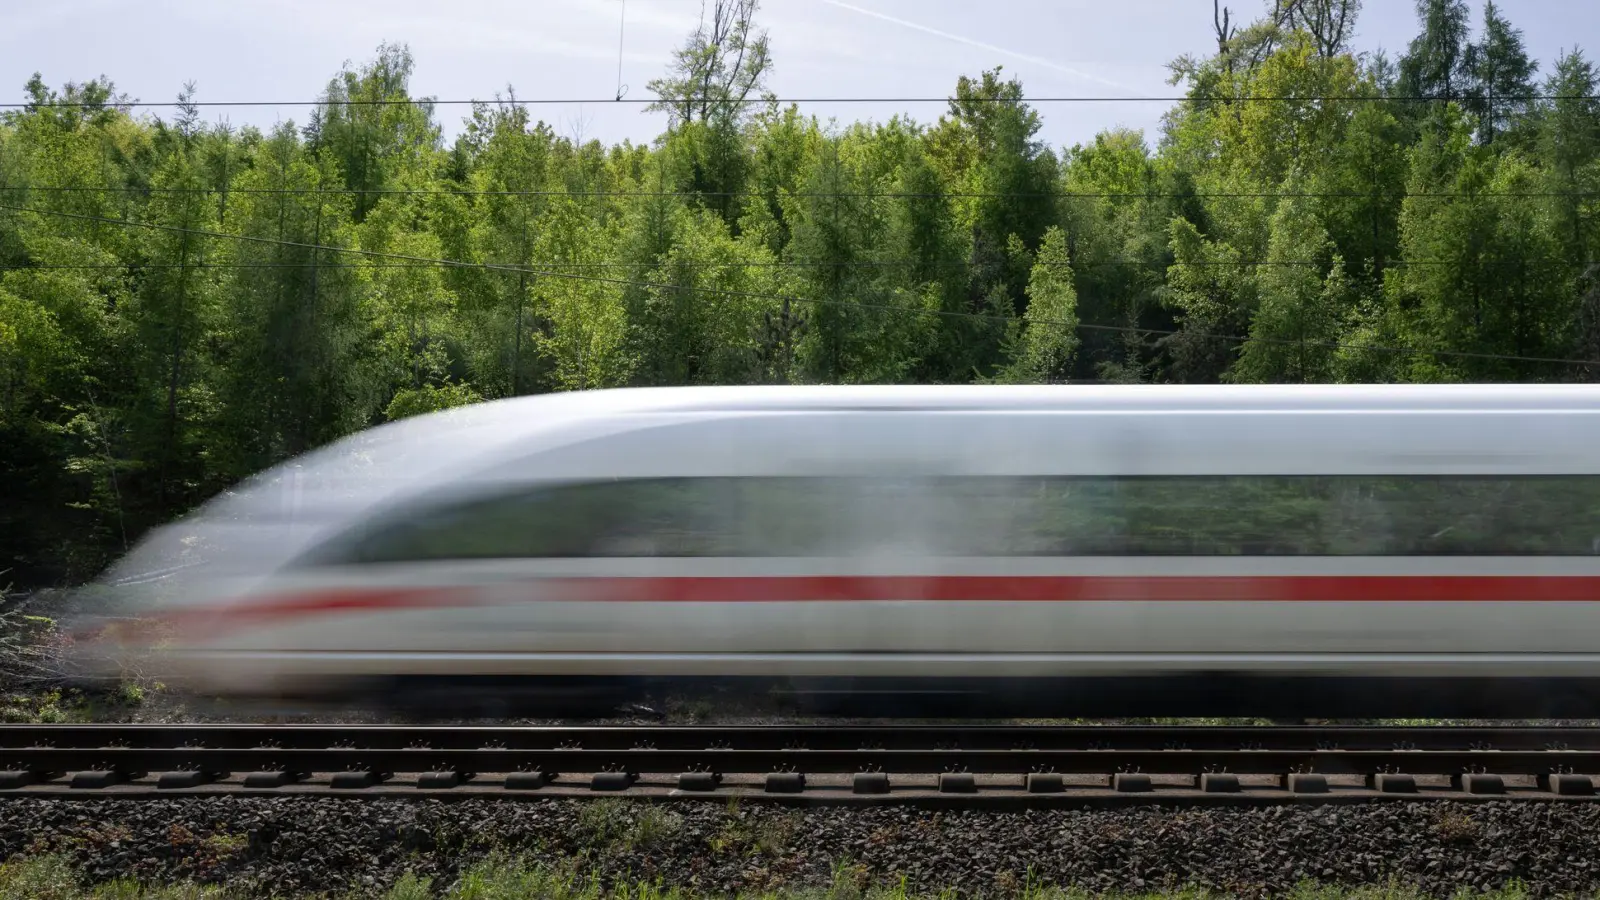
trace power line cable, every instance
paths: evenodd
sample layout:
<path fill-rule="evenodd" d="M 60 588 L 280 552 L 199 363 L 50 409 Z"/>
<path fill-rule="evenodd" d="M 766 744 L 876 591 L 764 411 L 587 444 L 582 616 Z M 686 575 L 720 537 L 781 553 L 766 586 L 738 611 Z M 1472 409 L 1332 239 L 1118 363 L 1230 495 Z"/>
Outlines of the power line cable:
<path fill-rule="evenodd" d="M 0 186 L 0 191 L 49 193 L 203 194 L 282 195 L 330 195 L 536 197 L 631 198 L 762 197 L 762 191 L 625 191 L 416 189 L 304 188 L 194 188 L 117 185 L 92 186 L 84 185 Z M 851 198 L 856 199 L 1177 199 L 1193 198 L 1218 199 L 1371 199 L 1393 196 L 1389 193 L 1362 191 L 1301 192 L 1286 191 L 1194 191 L 1113 192 L 1047 191 L 1025 192 L 912 192 L 890 191 L 805 192 L 786 193 L 789 197 L 813 199 Z M 1600 191 L 1531 191 L 1527 192 L 1465 191 L 1405 191 L 1399 196 L 1435 199 L 1500 198 L 1519 199 L 1539 199 L 1600 197 Z"/>
<path fill-rule="evenodd" d="M 904 268 L 927 267 L 942 269 L 974 268 L 984 264 L 967 260 L 937 260 L 890 259 L 886 260 L 783 260 L 708 262 L 675 260 L 672 265 L 698 269 L 735 269 Z M 241 269 L 291 269 L 308 267 L 310 262 L 239 263 L 235 262 L 196 263 L 164 263 L 135 261 L 111 263 L 20 263 L 5 266 L 14 270 L 107 270 L 180 268 Z M 1262 268 L 1285 267 L 1326 267 L 1330 262 L 1322 260 L 1198 260 L 1182 262 L 1171 260 L 1110 259 L 1073 261 L 1070 265 L 1073 269 L 1115 267 Z M 652 263 L 622 261 L 572 262 L 545 260 L 526 263 L 485 263 L 480 265 L 528 266 L 567 269 L 635 269 L 652 267 Z M 453 263 L 429 262 L 403 263 L 317 263 L 324 267 L 374 268 L 435 268 Z M 1462 267 L 1460 260 L 1395 260 L 1384 263 L 1385 269 Z M 1478 260 L 1477 267 L 1526 266 L 1525 259 Z M 219 232 L 206 232 L 212 236 L 245 239 L 249 237 Z M 1579 261 L 1576 266 L 1600 265 L 1600 261 Z M 334 245 L 323 245 L 324 249 L 333 249 Z M 54 213 L 34 210 L 47 215 Z"/>
<path fill-rule="evenodd" d="M 557 279 L 653 289 L 687 291 L 759 300 L 947 317 L 1007 324 L 1019 322 L 1016 318 L 981 313 L 813 298 L 745 290 L 685 285 L 570 273 L 494 263 L 480 263 L 233 234 L 60 211 L 35 209 L 0 203 L 0 209 L 204 237 L 292 247 L 307 250 L 354 254 L 364 257 L 431 264 L 446 267 L 503 271 Z M 1278 345 L 1399 354 L 1593 367 L 1597 362 L 1586 360 L 1352 344 L 1326 341 L 1310 341 L 1094 324 L 1054 319 L 1034 319 L 1030 323 L 1082 330 L 1139 335 L 1183 336 L 1208 340 L 1268 343 Z"/>
<path fill-rule="evenodd" d="M 1179 95 L 1119 96 L 1044 96 L 1016 98 L 1000 97 L 901 96 L 871 97 L 720 98 L 713 102 L 733 105 L 844 104 L 995 103 L 1002 104 L 1076 103 L 1180 103 L 1213 104 L 1244 103 L 1395 102 L 1418 103 L 1476 101 L 1495 103 L 1558 101 L 1597 101 L 1600 95 L 1532 94 L 1476 98 L 1457 95 L 1408 95 L 1360 94 L 1356 95 L 1253 95 L 1202 97 Z M 61 101 L 0 103 L 0 109 L 71 108 L 108 109 L 198 107 L 314 107 L 337 106 L 491 106 L 653 104 L 660 99 L 602 97 L 561 98 L 434 99 L 425 97 L 369 99 L 350 98 L 282 101 L 266 100 L 214 101 Z"/>

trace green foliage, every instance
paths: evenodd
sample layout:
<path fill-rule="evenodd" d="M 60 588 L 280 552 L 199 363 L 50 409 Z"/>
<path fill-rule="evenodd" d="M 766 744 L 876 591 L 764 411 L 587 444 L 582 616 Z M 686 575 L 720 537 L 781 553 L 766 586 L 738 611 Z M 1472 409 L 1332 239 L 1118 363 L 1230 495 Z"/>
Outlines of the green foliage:
<path fill-rule="evenodd" d="M 1024 317 L 1025 325 L 1013 361 L 1005 373 L 1006 380 L 1025 383 L 1046 382 L 1065 374 L 1077 345 L 1077 297 L 1064 233 L 1058 227 L 1051 227 L 1046 234 L 1026 288 L 1028 307 Z"/>
<path fill-rule="evenodd" d="M 146 886 L 131 880 L 120 880 L 88 887 L 84 885 L 80 874 L 65 856 L 46 855 L 17 858 L 0 864 L 0 900 L 220 900 L 237 895 L 220 886 L 203 886 L 191 883 L 183 884 Z"/>
<path fill-rule="evenodd" d="M 1539 205 L 1519 198 L 1537 190 L 1538 175 L 1520 155 L 1499 156 L 1471 146 L 1469 121 L 1460 115 L 1429 126 L 1412 152 L 1411 194 L 1401 206 L 1402 250 L 1406 257 L 1436 261 L 1391 272 L 1386 286 L 1393 314 L 1407 343 L 1461 353 L 1524 357 L 1557 357 L 1572 344 L 1573 302 L 1572 276 L 1550 218 Z M 1407 375 L 1418 380 L 1507 380 L 1557 374 L 1548 367 L 1514 362 L 1504 359 L 1421 355 L 1413 357 Z"/>
<path fill-rule="evenodd" d="M 781 813 L 765 815 L 741 811 L 731 802 L 728 816 L 717 833 L 707 841 L 711 850 L 716 855 L 761 856 L 777 857 L 791 848 L 791 842 L 801 823 L 800 817 L 793 813 Z"/>
<path fill-rule="evenodd" d="M 434 894 L 432 884 L 432 879 L 418 876 L 408 871 L 396 881 L 385 895 L 385 900 L 433 900 Z"/>
<path fill-rule="evenodd" d="M 1525 98 L 1535 93 L 1534 79 L 1539 65 L 1527 56 L 1520 33 L 1500 12 L 1493 0 L 1485 0 L 1483 11 L 1483 40 L 1467 48 L 1462 65 L 1469 76 L 1469 90 L 1464 105 L 1478 120 L 1477 133 L 1479 140 L 1486 144 L 1506 135 L 1507 130 L 1525 120 L 1532 103 Z"/>
<path fill-rule="evenodd" d="M 618 800 L 604 799 L 585 805 L 579 815 L 576 831 L 584 846 L 594 851 L 648 849 L 659 847 L 672 840 L 681 828 L 682 820 L 676 813 L 655 805 L 626 803 Z"/>
<path fill-rule="evenodd" d="M 1335 254 L 1333 242 L 1303 193 L 1307 181 L 1293 175 L 1284 183 L 1285 195 L 1272 219 L 1267 262 L 1258 275 L 1259 304 L 1252 321 L 1250 335 L 1237 363 L 1228 373 L 1229 380 L 1264 383 L 1285 382 L 1312 383 L 1332 380 L 1335 370 L 1335 344 L 1343 331 L 1349 289 L 1342 260 Z"/>
<path fill-rule="evenodd" d="M 694 900 L 707 895 L 649 882 L 622 882 L 607 886 L 558 862 L 529 860 L 496 852 L 467 866 L 451 884 L 436 887 L 432 879 L 405 872 L 381 896 L 386 900 L 421 900 L 438 896 L 443 900 L 522 900 L 527 897 L 554 900 Z M 80 871 L 64 855 L 22 856 L 0 864 L 0 900 L 216 900 L 253 895 L 257 892 L 190 883 L 149 885 L 127 879 L 87 886 Z M 841 861 L 834 866 L 831 883 L 824 888 L 743 891 L 734 896 L 740 900 L 943 900 L 957 896 L 955 891 L 912 887 L 903 880 L 881 885 L 863 865 Z M 1002 870 L 995 880 L 996 895 L 1034 900 L 1221 900 L 1230 894 L 1199 886 L 1129 894 L 1098 893 L 1039 884 L 1030 874 Z M 1427 893 L 1400 883 L 1344 888 L 1306 882 L 1284 895 L 1294 900 L 1421 900 Z M 1434 830 L 1442 841 L 1472 841 L 1480 828 L 1470 818 L 1457 814 L 1440 816 Z M 1484 900 L 1524 900 L 1530 894 L 1522 884 L 1517 882 L 1488 892 L 1465 886 L 1454 896 Z"/>
<path fill-rule="evenodd" d="M 1465 0 L 1415 0 L 1422 31 L 1411 42 L 1399 65 L 1400 75 L 1399 92 L 1407 95 L 1455 99 L 1460 97 L 1470 73 L 1466 69 L 1469 29 L 1469 10 Z"/>
<path fill-rule="evenodd" d="M 455 384 L 433 385 L 429 384 L 418 388 L 406 388 L 397 392 L 384 412 L 385 418 L 391 421 L 479 402 L 482 398 L 467 384 Z"/>
<path fill-rule="evenodd" d="M 81 895 L 75 872 L 65 860 L 55 857 L 42 856 L 25 858 L 0 865 L 0 897 L 34 900 L 74 900 Z"/>
<path fill-rule="evenodd" d="M 1186 91 L 1155 139 L 1120 129 L 1058 152 L 1038 139 L 1041 119 L 1020 82 L 998 68 L 959 78 L 938 121 L 824 124 L 764 95 L 772 64 L 755 0 L 716 0 L 652 90 L 671 122 L 657 141 L 608 147 L 561 137 L 514 97 L 473 107 L 460 137 L 445 147 L 431 101 L 411 95 L 411 51 L 393 44 L 333 76 L 308 121 L 262 130 L 203 124 L 188 87 L 169 122 L 135 115 L 111 82 L 25 87 L 27 106 L 0 114 L 0 563 L 24 586 L 84 581 L 141 535 L 249 475 L 367 426 L 492 398 L 617 386 L 786 383 L 1556 381 L 1600 378 L 1600 78 L 1580 50 L 1564 53 L 1542 76 L 1505 9 L 1485 3 L 1480 21 L 1462 0 L 1417 0 L 1418 34 L 1397 62 L 1355 55 L 1356 0 L 1297 0 L 1254 22 L 1218 22 L 1217 53 L 1172 64 Z M 1506 99 L 1542 88 L 1553 100 Z"/>

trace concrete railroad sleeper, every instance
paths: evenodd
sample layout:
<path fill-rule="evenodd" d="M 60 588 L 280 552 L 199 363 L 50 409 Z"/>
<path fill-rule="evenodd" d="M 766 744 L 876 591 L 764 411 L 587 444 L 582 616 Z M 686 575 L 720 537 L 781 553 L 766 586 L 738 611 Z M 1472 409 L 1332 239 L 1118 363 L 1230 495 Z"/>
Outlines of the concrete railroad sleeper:
<path fill-rule="evenodd" d="M 654 798 L 747 796 L 786 800 L 967 803 L 991 800 L 1018 803 L 1367 801 L 1386 798 L 1594 800 L 1593 774 L 1600 774 L 1600 728 L 1103 727 L 1099 726 L 515 727 L 253 725 L 0 725 L 0 796 L 170 796 L 174 793 L 354 793 L 361 796 L 544 795 L 603 792 Z"/>

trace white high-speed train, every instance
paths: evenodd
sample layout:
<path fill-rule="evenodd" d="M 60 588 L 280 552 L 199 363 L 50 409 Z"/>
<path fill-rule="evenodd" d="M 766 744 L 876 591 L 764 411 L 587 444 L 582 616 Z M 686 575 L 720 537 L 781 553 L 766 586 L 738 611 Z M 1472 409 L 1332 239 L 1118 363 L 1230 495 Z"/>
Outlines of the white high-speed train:
<path fill-rule="evenodd" d="M 485 703 L 596 711 L 640 694 L 706 689 L 776 691 L 812 710 L 937 715 L 1592 716 L 1600 713 L 1600 386 L 989 387 L 652 388 L 548 395 L 450 410 L 373 429 L 271 470 L 150 537 L 85 597 L 101 610 L 143 615 L 149 627 L 121 632 L 122 650 L 157 648 L 161 671 L 218 696 L 353 697 L 458 713 Z"/>

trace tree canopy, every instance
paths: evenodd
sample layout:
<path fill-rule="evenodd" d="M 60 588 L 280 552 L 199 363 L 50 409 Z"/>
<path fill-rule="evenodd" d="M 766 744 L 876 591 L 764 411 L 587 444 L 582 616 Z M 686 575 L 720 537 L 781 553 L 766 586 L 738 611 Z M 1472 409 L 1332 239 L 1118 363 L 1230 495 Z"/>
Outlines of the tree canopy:
<path fill-rule="evenodd" d="M 1359 0 L 1271 0 L 1253 21 L 1217 4 L 1215 54 L 1172 63 L 1184 93 L 1156 135 L 1113 130 L 1075 147 L 1048 147 L 1022 83 L 999 68 L 960 76 L 938 121 L 823 123 L 766 93 L 773 64 L 755 0 L 710 0 L 706 18 L 651 89 L 670 124 L 653 142 L 606 145 L 563 138 L 510 95 L 472 107 L 459 137 L 445 141 L 437 108 L 413 92 L 411 51 L 393 43 L 333 76 L 306 123 L 238 129 L 202 122 L 189 85 L 169 118 L 142 113 L 105 78 L 54 89 L 36 75 L 0 126 L 0 568 L 22 584 L 83 579 L 144 532 L 263 468 L 369 425 L 485 398 L 626 385 L 778 383 L 1568 381 L 1600 376 L 1600 117 L 1595 66 L 1576 47 L 1541 68 L 1500 5 L 1417 0 L 1418 34 L 1395 62 L 1353 48 Z"/>

